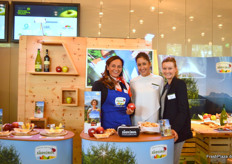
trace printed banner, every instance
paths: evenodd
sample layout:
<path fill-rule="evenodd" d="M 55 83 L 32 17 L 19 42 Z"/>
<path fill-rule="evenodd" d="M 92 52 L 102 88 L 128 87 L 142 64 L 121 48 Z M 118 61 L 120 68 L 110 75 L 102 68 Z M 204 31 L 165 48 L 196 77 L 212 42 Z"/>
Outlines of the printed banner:
<path fill-rule="evenodd" d="M 186 83 L 188 91 L 189 104 L 192 117 L 196 116 L 197 114 L 208 113 L 213 114 L 217 113 L 221 113 L 222 108 L 223 104 L 225 104 L 227 112 L 232 113 L 232 89 L 231 85 L 232 79 L 232 57 L 187 57 L 175 56 L 179 73 L 179 78 L 183 79 Z M 168 55 L 159 55 L 158 57 L 159 69 L 161 75 L 162 68 L 161 64 L 163 60 Z"/>
<path fill-rule="evenodd" d="M 87 49 L 86 74 L 86 87 L 92 87 L 93 83 L 101 78 L 105 68 L 106 62 L 111 56 L 118 56 L 124 60 L 124 63 L 123 72 L 125 80 L 128 82 L 133 78 L 137 76 L 138 76 L 138 72 L 136 63 L 135 58 L 139 52 L 144 52 L 148 54 L 152 64 L 153 62 L 153 50 L 140 50 L 142 49 L 136 50 L 123 50 L 103 49 Z"/>

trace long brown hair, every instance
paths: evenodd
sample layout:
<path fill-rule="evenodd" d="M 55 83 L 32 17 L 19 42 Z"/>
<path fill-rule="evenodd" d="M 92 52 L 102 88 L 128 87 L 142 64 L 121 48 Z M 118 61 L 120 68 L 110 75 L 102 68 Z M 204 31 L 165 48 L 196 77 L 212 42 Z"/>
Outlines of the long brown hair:
<path fill-rule="evenodd" d="M 163 64 L 163 63 L 167 62 L 171 62 L 175 65 L 174 66 L 177 70 L 175 76 L 177 79 L 178 77 L 178 70 L 175 58 L 173 57 L 166 57 L 162 62 L 162 66 Z"/>
<path fill-rule="evenodd" d="M 124 64 L 123 58 L 122 60 L 119 56 L 113 56 L 109 58 L 106 62 L 105 70 L 102 74 L 102 78 L 100 80 L 105 86 L 106 87 L 110 89 L 115 89 L 115 82 L 116 82 L 110 75 L 108 69 L 107 71 L 107 66 L 109 66 L 112 61 L 119 59 L 122 63 L 122 68 Z M 119 76 L 122 77 L 123 75 L 123 71 L 122 71 Z"/>

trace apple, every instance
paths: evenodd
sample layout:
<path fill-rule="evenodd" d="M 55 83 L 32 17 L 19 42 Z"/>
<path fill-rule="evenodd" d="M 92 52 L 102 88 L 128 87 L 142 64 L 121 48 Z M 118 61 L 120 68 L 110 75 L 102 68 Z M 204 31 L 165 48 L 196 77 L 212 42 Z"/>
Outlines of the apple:
<path fill-rule="evenodd" d="M 3 125 L 3 131 L 9 131 L 13 130 L 13 128 L 12 124 L 7 123 Z"/>
<path fill-rule="evenodd" d="M 129 103 L 127 107 L 131 109 L 131 110 L 135 110 L 135 108 L 136 108 L 134 103 Z"/>
<path fill-rule="evenodd" d="M 206 112 L 203 116 L 203 120 L 204 119 L 208 118 L 208 114 Z"/>
<path fill-rule="evenodd" d="M 72 103 L 72 97 L 67 97 L 66 100 L 67 103 L 70 104 Z"/>
<path fill-rule="evenodd" d="M 63 11 L 60 15 L 60 17 L 66 17 L 77 18 L 78 13 L 76 12 L 78 11 L 72 10 L 65 10 L 67 11 Z"/>
<path fill-rule="evenodd" d="M 18 122 L 13 122 L 12 125 L 13 128 L 19 128 L 19 126 Z"/>
<path fill-rule="evenodd" d="M 94 137 L 93 133 L 94 134 L 96 134 L 96 129 L 95 128 L 91 128 L 88 130 L 88 134 L 90 137 Z"/>
<path fill-rule="evenodd" d="M 67 66 L 63 66 L 62 69 L 63 72 L 68 72 L 69 68 Z"/>
<path fill-rule="evenodd" d="M 99 134 L 103 134 L 104 132 L 104 128 L 102 127 L 97 127 L 96 129 L 96 133 Z"/>
<path fill-rule="evenodd" d="M 59 66 L 56 67 L 56 72 L 61 72 L 62 70 L 63 69 Z"/>
<path fill-rule="evenodd" d="M 216 120 L 216 118 L 217 120 L 216 115 L 211 115 L 211 120 Z"/>
<path fill-rule="evenodd" d="M 5 15 L 5 8 L 0 8 L 0 15 Z"/>

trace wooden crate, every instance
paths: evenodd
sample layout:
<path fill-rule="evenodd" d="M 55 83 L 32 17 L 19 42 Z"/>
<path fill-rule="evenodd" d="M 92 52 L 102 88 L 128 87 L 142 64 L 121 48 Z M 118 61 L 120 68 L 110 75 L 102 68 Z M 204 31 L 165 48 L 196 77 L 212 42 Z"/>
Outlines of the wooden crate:
<path fill-rule="evenodd" d="M 205 137 L 202 135 L 197 133 L 196 136 L 196 143 L 206 150 L 207 152 L 211 152 L 215 151 L 220 152 L 220 151 L 224 152 L 226 151 L 228 151 L 226 152 L 231 151 L 231 138 L 229 137 Z"/>
<path fill-rule="evenodd" d="M 227 158 L 230 157 L 230 153 L 232 152 L 209 152 L 205 151 L 205 149 L 198 145 L 196 145 L 196 155 L 195 160 L 197 164 L 226 164 L 227 162 Z"/>
<path fill-rule="evenodd" d="M 193 138 L 186 140 L 184 144 L 181 152 L 181 156 L 195 156 L 196 152 L 196 138 Z"/>
<path fill-rule="evenodd" d="M 229 159 L 231 152 L 231 138 L 229 137 L 220 137 L 204 136 L 198 133 L 196 135 L 196 162 L 200 164 L 204 163 L 217 164 L 226 164 L 226 161 L 228 157 Z"/>
<path fill-rule="evenodd" d="M 193 156 L 181 156 L 179 160 L 179 164 L 195 164 L 195 155 Z"/>

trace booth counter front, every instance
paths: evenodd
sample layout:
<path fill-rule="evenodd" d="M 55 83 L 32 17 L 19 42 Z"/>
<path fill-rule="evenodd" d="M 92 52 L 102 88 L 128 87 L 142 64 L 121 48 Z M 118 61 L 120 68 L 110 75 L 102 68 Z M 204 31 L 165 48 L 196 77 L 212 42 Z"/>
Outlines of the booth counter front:
<path fill-rule="evenodd" d="M 13 161 L 15 161 L 12 163 L 33 164 L 39 164 L 43 163 L 50 164 L 72 164 L 73 162 L 73 141 L 74 133 L 70 131 L 67 131 L 67 134 L 63 136 L 49 136 L 51 137 L 39 135 L 41 134 L 40 133 L 33 135 L 24 136 L 10 135 L 6 137 L 0 136 L 0 155 L 4 155 L 8 156 L 9 163 Z M 37 130 L 40 131 L 42 130 Z"/>
<path fill-rule="evenodd" d="M 154 164 L 152 163 L 161 164 L 165 164 L 169 163 L 169 164 L 173 163 L 174 155 L 174 140 L 173 136 L 164 137 L 159 133 L 150 134 L 142 133 L 137 137 L 119 137 L 116 133 L 107 138 L 96 139 L 95 137 L 91 137 L 83 132 L 79 135 L 82 139 L 82 163 L 92 163 L 93 161 L 96 163 L 121 163 L 119 162 L 126 163 L 136 163 L 141 164 L 139 163 Z"/>

